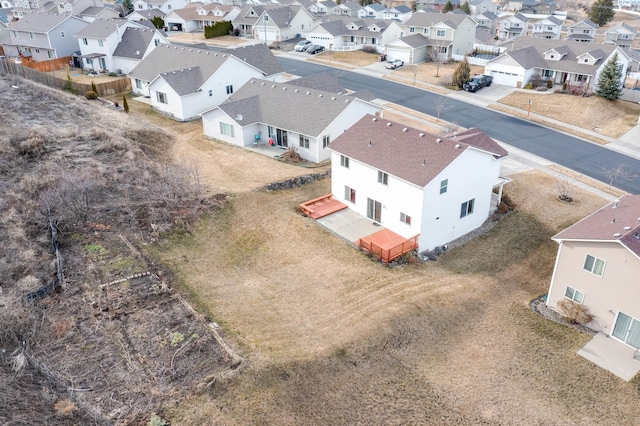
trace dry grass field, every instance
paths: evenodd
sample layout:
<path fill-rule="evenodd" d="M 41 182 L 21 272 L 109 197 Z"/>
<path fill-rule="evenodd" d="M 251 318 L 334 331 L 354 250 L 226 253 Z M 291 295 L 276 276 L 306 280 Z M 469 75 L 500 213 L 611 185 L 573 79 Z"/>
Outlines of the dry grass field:
<path fill-rule="evenodd" d="M 498 102 L 527 111 L 528 101 L 532 99 L 531 112 L 548 117 L 614 138 L 618 138 L 636 124 L 640 115 L 640 105 L 623 101 L 611 101 L 595 96 L 580 98 L 568 95 L 555 93 L 549 94 L 538 94 L 533 91 L 528 92 L 517 91 L 503 98 Z"/>

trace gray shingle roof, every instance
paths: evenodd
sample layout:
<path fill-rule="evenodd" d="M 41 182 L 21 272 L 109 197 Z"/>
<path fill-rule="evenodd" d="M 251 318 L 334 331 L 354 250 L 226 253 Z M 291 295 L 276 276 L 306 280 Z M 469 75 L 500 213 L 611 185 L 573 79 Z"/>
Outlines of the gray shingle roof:
<path fill-rule="evenodd" d="M 195 93 L 202 85 L 208 77 L 203 74 L 202 69 L 198 66 L 197 67 L 183 68 L 179 70 L 161 73 L 160 75 L 175 91 L 180 96 Z"/>
<path fill-rule="evenodd" d="M 255 79 L 248 82 L 218 107 L 231 117 L 236 117 L 239 113 L 243 116 L 242 125 L 244 126 L 258 122 L 278 127 L 286 130 L 311 136 L 319 136 L 339 114 L 347 108 L 351 103 L 356 102 L 356 98 L 350 95 L 338 95 L 334 93 L 313 89 L 308 89 L 287 83 L 274 83 L 263 80 Z"/>
<path fill-rule="evenodd" d="M 293 19 L 302 7 L 299 6 L 286 6 L 273 9 L 268 9 L 265 11 L 269 16 L 272 21 L 280 28 L 284 28 L 288 27 Z"/>
<path fill-rule="evenodd" d="M 105 39 L 112 34 L 119 28 L 129 25 L 131 22 L 123 18 L 115 19 L 106 19 L 100 18 L 93 21 L 74 36 L 82 38 Z"/>
<path fill-rule="evenodd" d="M 129 16 L 134 13 L 136 13 L 145 18 L 149 20 L 150 20 L 157 16 L 163 17 L 166 15 L 165 12 L 161 11 L 162 10 L 155 8 L 150 9 L 138 10 L 137 10 L 126 16 Z"/>
<path fill-rule="evenodd" d="M 22 19 L 10 23 L 9 29 L 17 31 L 28 31 L 36 33 L 47 33 L 68 19 L 80 19 L 69 15 L 48 14 L 38 13 L 27 13 Z"/>
<path fill-rule="evenodd" d="M 408 27 L 412 26 L 417 27 L 430 27 L 439 23 L 444 23 L 452 28 L 456 28 L 465 20 L 468 15 L 448 14 L 425 12 L 421 12 L 419 13 L 414 13 L 411 18 L 410 17 L 404 25 Z"/>
<path fill-rule="evenodd" d="M 330 143 L 329 148 L 334 151 L 421 187 L 425 186 L 472 145 L 456 138 L 439 137 L 402 124 L 377 117 L 368 114 Z M 468 136 L 468 141 L 486 137 L 481 131 L 474 128 Z M 487 148 L 490 144 L 503 151 L 498 144 L 488 138 L 487 145 L 481 150 L 490 152 Z"/>
<path fill-rule="evenodd" d="M 90 6 L 92 7 L 88 7 L 80 13 L 80 15 L 87 16 L 96 16 L 106 8 L 102 7 Z"/>
<path fill-rule="evenodd" d="M 429 40 L 421 34 L 413 34 L 408 36 L 407 36 L 400 39 L 401 41 L 414 48 L 418 48 L 429 45 Z"/>
<path fill-rule="evenodd" d="M 223 52 L 229 53 L 241 60 L 253 66 L 259 70 L 265 75 L 275 75 L 283 72 L 283 68 L 271 51 L 265 44 L 260 43 L 242 47 L 226 49 Z"/>
<path fill-rule="evenodd" d="M 325 71 L 292 80 L 286 83 L 309 89 L 315 89 L 338 94 L 346 93 L 349 91 L 338 83 L 337 79 L 327 71 Z"/>
<path fill-rule="evenodd" d="M 348 35 L 379 36 L 389 26 L 389 21 L 372 18 L 355 18 L 335 15 L 330 17 L 325 21 L 317 24 L 333 36 L 344 35 Z M 374 24 L 382 30 L 381 32 L 369 31 L 368 28 Z M 356 30 L 351 30 L 346 26 L 352 23 L 356 25 L 360 28 Z"/>
<path fill-rule="evenodd" d="M 155 34 L 154 30 L 143 28 L 127 28 L 123 34 L 122 39 L 114 51 L 112 56 L 141 60 L 149 45 L 152 41 Z"/>

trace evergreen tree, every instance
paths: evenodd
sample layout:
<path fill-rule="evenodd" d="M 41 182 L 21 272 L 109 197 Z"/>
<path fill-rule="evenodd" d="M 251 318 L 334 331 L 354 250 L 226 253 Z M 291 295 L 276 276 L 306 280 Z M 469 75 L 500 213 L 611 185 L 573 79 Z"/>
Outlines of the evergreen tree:
<path fill-rule="evenodd" d="M 459 63 L 453 74 L 452 79 L 452 84 L 462 90 L 464 83 L 468 81 L 470 77 L 471 71 L 466 54 L 463 61 Z"/>
<path fill-rule="evenodd" d="M 589 12 L 589 19 L 593 22 L 601 27 L 612 21 L 615 13 L 614 9 L 613 0 L 596 0 L 592 6 Z"/>
<path fill-rule="evenodd" d="M 443 13 L 445 13 L 449 12 L 453 10 L 453 6 L 450 0 L 447 0 L 447 1 L 444 6 L 443 11 Z"/>
<path fill-rule="evenodd" d="M 153 25 L 158 29 L 162 29 L 165 25 L 165 23 L 163 19 L 159 16 L 155 16 L 150 20 Z"/>
<path fill-rule="evenodd" d="M 468 15 L 471 15 L 471 11 L 470 6 L 468 2 L 469 1 L 466 1 L 461 5 L 460 10 L 464 12 Z"/>
<path fill-rule="evenodd" d="M 122 105 L 125 112 L 127 113 L 129 112 L 129 108 L 126 96 L 123 93 L 123 103 Z"/>
<path fill-rule="evenodd" d="M 133 12 L 134 10 L 133 1 L 131 0 L 122 0 L 122 6 L 126 13 L 128 16 L 128 14 Z"/>
<path fill-rule="evenodd" d="M 596 90 L 597 95 L 607 99 L 614 100 L 619 98 L 622 93 L 622 84 L 621 80 L 622 76 L 622 66 L 618 62 L 618 56 L 616 52 L 613 57 L 608 61 L 600 74 Z"/>

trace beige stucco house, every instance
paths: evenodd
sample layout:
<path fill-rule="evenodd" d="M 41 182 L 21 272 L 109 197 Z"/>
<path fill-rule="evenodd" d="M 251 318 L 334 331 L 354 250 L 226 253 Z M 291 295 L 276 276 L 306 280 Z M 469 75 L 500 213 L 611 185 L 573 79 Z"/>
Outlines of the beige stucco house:
<path fill-rule="evenodd" d="M 593 317 L 589 327 L 621 341 L 635 348 L 640 348 L 640 286 L 637 281 L 640 276 L 640 195 L 626 195 L 597 211 L 556 235 L 552 238 L 559 244 L 558 252 L 547 299 L 547 307 L 558 310 L 558 302 L 566 299 L 570 299 L 583 305 Z"/>

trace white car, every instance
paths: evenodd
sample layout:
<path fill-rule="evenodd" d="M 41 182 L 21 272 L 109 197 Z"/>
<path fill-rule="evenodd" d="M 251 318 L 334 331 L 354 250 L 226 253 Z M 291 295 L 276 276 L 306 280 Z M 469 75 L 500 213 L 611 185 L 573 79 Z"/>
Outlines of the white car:
<path fill-rule="evenodd" d="M 303 41 L 298 42 L 295 47 L 295 51 L 300 52 L 306 51 L 307 48 L 312 45 L 311 41 L 307 40 L 303 40 Z"/>
<path fill-rule="evenodd" d="M 399 59 L 390 59 L 386 61 L 385 68 L 390 69 L 395 69 L 404 65 L 403 61 Z"/>

